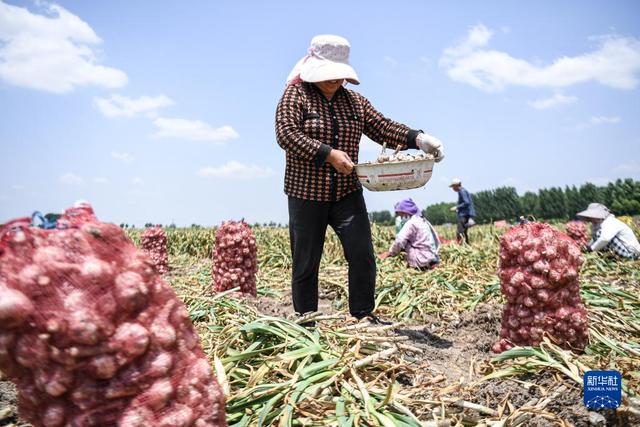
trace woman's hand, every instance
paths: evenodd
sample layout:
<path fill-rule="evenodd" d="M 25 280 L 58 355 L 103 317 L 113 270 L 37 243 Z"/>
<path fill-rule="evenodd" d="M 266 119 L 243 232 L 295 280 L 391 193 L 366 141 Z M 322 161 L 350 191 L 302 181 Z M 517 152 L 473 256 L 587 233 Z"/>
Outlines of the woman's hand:
<path fill-rule="evenodd" d="M 425 133 L 421 133 L 416 136 L 416 145 L 426 153 L 434 155 L 436 162 L 440 162 L 444 157 L 443 146 L 441 141 L 437 138 Z"/>
<path fill-rule="evenodd" d="M 388 251 L 384 251 L 386 252 L 383 252 L 378 255 L 379 259 L 383 260 L 389 257 L 392 254 Z"/>
<path fill-rule="evenodd" d="M 332 149 L 327 157 L 326 161 L 330 163 L 340 174 L 344 175 L 348 175 L 352 173 L 354 166 L 354 164 L 346 152 L 336 149 Z"/>

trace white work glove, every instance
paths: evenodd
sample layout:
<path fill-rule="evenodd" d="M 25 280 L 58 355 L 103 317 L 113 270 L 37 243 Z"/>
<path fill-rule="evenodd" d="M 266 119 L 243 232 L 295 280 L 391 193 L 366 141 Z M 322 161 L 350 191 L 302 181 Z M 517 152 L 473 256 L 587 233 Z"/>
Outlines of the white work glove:
<path fill-rule="evenodd" d="M 450 211 L 455 212 L 457 211 L 457 206 L 452 206 L 450 209 Z"/>
<path fill-rule="evenodd" d="M 416 145 L 426 153 L 434 155 L 436 162 L 440 162 L 444 157 L 443 147 L 442 142 L 438 139 L 428 134 L 424 133 L 419 133 L 416 138 Z"/>

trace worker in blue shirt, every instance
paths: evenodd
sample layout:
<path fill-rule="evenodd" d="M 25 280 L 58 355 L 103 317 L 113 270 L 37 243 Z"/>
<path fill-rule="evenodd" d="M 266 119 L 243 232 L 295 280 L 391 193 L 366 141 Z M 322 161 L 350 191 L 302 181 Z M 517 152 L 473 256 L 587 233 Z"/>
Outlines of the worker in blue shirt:
<path fill-rule="evenodd" d="M 468 236 L 468 228 L 475 224 L 473 218 L 476 214 L 472 197 L 470 193 L 464 188 L 462 186 L 461 180 L 458 178 L 454 178 L 451 183 L 450 186 L 453 190 L 458 193 L 458 200 L 457 205 L 451 208 L 452 211 L 457 211 L 457 237 L 456 239 L 458 243 L 464 242 L 465 243 L 469 243 Z"/>

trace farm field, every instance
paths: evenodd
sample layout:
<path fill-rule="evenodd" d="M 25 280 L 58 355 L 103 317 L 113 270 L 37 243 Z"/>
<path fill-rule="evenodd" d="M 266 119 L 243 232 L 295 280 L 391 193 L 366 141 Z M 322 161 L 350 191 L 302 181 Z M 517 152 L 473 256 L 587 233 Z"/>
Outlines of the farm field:
<path fill-rule="evenodd" d="M 289 287 L 290 267 L 288 229 L 254 227 L 258 248 L 258 298 L 245 298 L 229 292 L 214 294 L 211 290 L 211 254 L 215 233 L 214 229 L 167 229 L 170 272 L 164 275 L 187 306 L 197 328 L 204 349 L 227 396 L 227 419 L 230 426 L 278 425 L 385 426 L 447 426 L 452 425 L 505 426 L 589 425 L 598 422 L 610 425 L 640 425 L 640 415 L 637 397 L 640 387 L 640 261 L 622 262 L 600 255 L 586 254 L 581 274 L 581 293 L 589 312 L 590 341 L 583 355 L 562 350 L 547 339 L 539 348 L 514 348 L 496 356 L 490 349 L 499 338 L 502 303 L 497 271 L 499 235 L 505 231 L 489 226 L 475 226 L 471 231 L 472 246 L 446 245 L 441 248 L 442 265 L 429 273 L 407 269 L 400 257 L 378 261 L 377 312 L 394 325 L 375 328 L 349 317 L 346 308 L 346 264 L 337 237 L 329 232 L 320 273 L 320 311 L 312 317 L 318 324 L 313 330 L 299 326 L 293 312 Z M 622 373 L 626 398 L 621 409 L 589 412 L 582 403 L 582 374 L 590 369 L 615 369 Z M 17 422 L 11 388 L 3 381 L 0 390 L 4 410 L 0 412 L 0 426 Z M 376 253 L 386 250 L 393 237 L 393 228 L 374 226 L 373 234 Z M 453 239 L 453 229 L 438 227 L 442 238 Z M 131 229 L 130 235 L 137 244 L 141 231 Z"/>

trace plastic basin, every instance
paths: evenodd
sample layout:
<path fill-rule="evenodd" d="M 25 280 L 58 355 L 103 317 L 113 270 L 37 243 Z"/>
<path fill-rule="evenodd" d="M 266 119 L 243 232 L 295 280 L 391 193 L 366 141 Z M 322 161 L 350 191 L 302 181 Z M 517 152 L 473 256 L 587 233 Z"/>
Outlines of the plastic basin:
<path fill-rule="evenodd" d="M 432 175 L 434 160 L 426 159 L 413 160 L 398 162 L 372 163 L 361 164 L 355 165 L 356 174 L 361 184 L 370 191 L 382 191 L 403 190 L 417 188 L 425 185 L 430 179 Z"/>

